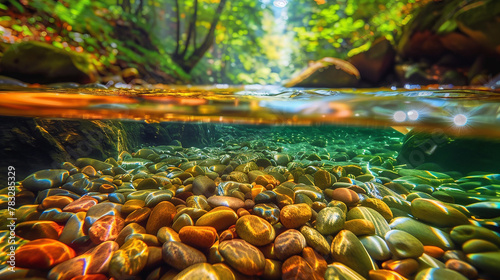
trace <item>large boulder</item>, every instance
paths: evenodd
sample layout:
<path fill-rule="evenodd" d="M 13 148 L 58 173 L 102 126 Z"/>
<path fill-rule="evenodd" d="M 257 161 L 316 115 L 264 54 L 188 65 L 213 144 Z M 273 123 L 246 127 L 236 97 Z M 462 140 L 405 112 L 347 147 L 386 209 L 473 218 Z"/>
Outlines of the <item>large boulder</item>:
<path fill-rule="evenodd" d="M 11 77 L 19 79 L 25 82 L 46 84 L 44 83 L 67 82 L 88 83 L 95 82 L 96 78 L 93 72 L 93 69 L 88 57 L 85 55 L 70 51 L 63 50 L 46 43 L 34 41 L 29 41 L 11 45 L 7 50 L 0 61 L 0 69 L 2 74 Z"/>
<path fill-rule="evenodd" d="M 397 159 L 400 164 L 405 164 L 410 168 L 418 168 L 420 165 L 432 163 L 436 164 L 444 171 L 457 171 L 466 174 L 470 172 L 477 171 L 491 172 L 498 173 L 498 160 L 500 157 L 500 141 L 495 141 L 491 139 L 471 138 L 461 138 L 451 137 L 441 133 L 436 133 L 432 134 L 421 132 L 412 131 L 406 135 L 400 152 Z"/>
<path fill-rule="evenodd" d="M 409 54 L 418 55 L 423 51 L 428 55 L 432 55 L 439 58 L 439 54 L 449 51 L 467 58 L 473 58 L 477 57 L 478 53 L 498 58 L 500 55 L 500 39 L 498 36 L 498 31 L 500 27 L 500 22 L 498 18 L 500 15 L 500 1 L 473 1 L 470 3 L 458 0 L 450 1 L 437 1 L 431 2 L 424 6 L 421 10 L 416 12 L 416 14 L 406 30 L 400 43 L 404 55 L 408 53 L 408 48 L 415 48 Z M 429 49 L 429 45 L 435 46 Z M 409 35 L 410 41 L 406 40 Z M 428 43 L 432 41 L 432 45 Z"/>
<path fill-rule="evenodd" d="M 372 83 L 379 83 L 385 75 L 394 68 L 394 62 L 396 53 L 392 45 L 385 37 L 381 37 L 373 42 L 370 48 L 366 51 L 353 56 L 348 61 L 359 70 L 361 78 L 362 79 Z"/>
<path fill-rule="evenodd" d="M 350 63 L 341 59 L 329 57 L 325 57 L 315 62 L 310 63 L 308 67 L 285 84 L 286 87 L 319 87 L 332 88 L 357 87 L 360 77 L 359 71 Z"/>
<path fill-rule="evenodd" d="M 457 24 L 459 30 L 464 33 L 478 43 L 488 51 L 497 55 L 500 56 L 500 36 L 498 36 L 500 28 L 500 1 L 491 0 L 487 1 L 475 1 L 463 7 L 457 12 L 455 17 Z"/>

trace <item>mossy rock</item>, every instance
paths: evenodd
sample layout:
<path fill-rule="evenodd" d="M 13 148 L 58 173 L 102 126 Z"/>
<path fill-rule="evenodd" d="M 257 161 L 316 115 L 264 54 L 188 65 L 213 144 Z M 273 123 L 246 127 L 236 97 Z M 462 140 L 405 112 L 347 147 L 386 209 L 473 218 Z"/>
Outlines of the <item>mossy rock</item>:
<path fill-rule="evenodd" d="M 334 88 L 353 87 L 357 86 L 360 78 L 359 71 L 350 63 L 341 59 L 329 57 L 326 57 L 312 63 L 305 69 L 285 84 L 286 87 L 317 87 Z"/>
<path fill-rule="evenodd" d="M 374 41 L 369 49 L 366 51 L 353 56 L 349 60 L 359 71 L 362 79 L 374 83 L 380 82 L 386 73 L 393 69 L 395 57 L 396 53 L 392 45 L 384 36 Z"/>
<path fill-rule="evenodd" d="M 60 82 L 67 82 L 88 83 L 95 82 L 95 76 L 93 73 L 89 58 L 85 55 L 70 51 L 63 50 L 46 43 L 34 41 L 29 41 L 11 45 L 4 54 L 0 62 L 0 68 L 3 74 L 30 83 L 43 83 L 41 84 Z"/>
<path fill-rule="evenodd" d="M 445 171 L 457 171 L 466 174 L 473 171 L 498 172 L 497 163 L 500 156 L 500 141 L 490 139 L 468 138 L 456 138 L 440 134 L 430 134 L 422 132 L 412 131 L 405 136 L 405 138 L 397 159 L 400 164 L 407 164 L 408 167 L 416 167 L 422 164 L 431 162 L 437 164 Z"/>
<path fill-rule="evenodd" d="M 490 0 L 488 1 L 484 1 L 469 4 L 462 8 L 456 15 L 457 24 L 460 30 L 461 31 L 491 51 L 496 52 L 497 55 L 500 55 L 499 45 L 500 47 L 500 38 L 498 35 L 498 31 L 500 27 L 500 23 L 498 19 L 500 15 L 500 1 Z"/>

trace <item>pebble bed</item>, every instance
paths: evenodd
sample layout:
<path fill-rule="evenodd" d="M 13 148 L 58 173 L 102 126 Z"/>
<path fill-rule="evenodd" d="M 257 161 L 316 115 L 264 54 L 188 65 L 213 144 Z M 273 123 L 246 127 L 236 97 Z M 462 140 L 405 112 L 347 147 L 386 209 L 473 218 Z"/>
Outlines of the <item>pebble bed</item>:
<path fill-rule="evenodd" d="M 183 148 L 179 140 L 164 146 L 144 147 L 132 153 L 124 151 L 116 158 L 109 158 L 104 161 L 88 158 L 62 163 L 60 168 L 39 170 L 16 184 L 16 229 L 15 272 L 5 263 L 9 259 L 7 189 L 1 190 L 0 230 L 0 279 L 48 279 L 52 280 L 87 279 L 320 279 L 372 280 L 393 279 L 498 279 L 500 272 L 500 200 L 497 195 L 500 189 L 500 175 L 444 173 L 398 166 L 395 159 L 401 146 L 401 136 L 393 132 L 382 132 L 372 135 L 364 131 L 323 133 L 320 137 L 314 134 L 289 131 L 281 134 L 270 132 L 249 134 L 242 138 L 223 137 L 209 148 Z"/>

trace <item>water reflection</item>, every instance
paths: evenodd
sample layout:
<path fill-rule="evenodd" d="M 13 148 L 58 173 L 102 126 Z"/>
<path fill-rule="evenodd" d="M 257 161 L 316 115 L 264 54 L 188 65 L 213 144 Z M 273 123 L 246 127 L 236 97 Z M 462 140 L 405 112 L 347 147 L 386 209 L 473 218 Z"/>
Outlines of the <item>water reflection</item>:
<path fill-rule="evenodd" d="M 143 120 L 151 122 L 174 121 L 214 122 L 260 124 L 295 124 L 300 125 L 323 124 L 343 124 L 369 126 L 391 126 L 414 127 L 425 130 L 437 128 L 451 134 L 491 136 L 500 136 L 499 114 L 500 110 L 500 96 L 496 91 L 476 90 L 402 90 L 370 91 L 313 89 L 294 89 L 275 87 L 234 87 L 216 85 L 209 87 L 192 87 L 188 86 L 157 89 L 112 90 L 98 89 L 33 89 L 18 91 L 1 91 L 0 114 L 8 116 L 42 117 L 78 119 L 122 119 Z"/>

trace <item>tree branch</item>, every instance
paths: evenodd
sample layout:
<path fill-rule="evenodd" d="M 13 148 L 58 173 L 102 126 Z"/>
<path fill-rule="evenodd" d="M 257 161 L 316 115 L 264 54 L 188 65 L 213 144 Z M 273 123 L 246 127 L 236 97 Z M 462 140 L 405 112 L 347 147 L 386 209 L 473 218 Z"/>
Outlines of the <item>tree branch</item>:
<path fill-rule="evenodd" d="M 176 9 L 176 17 L 177 21 L 176 36 L 176 47 L 173 56 L 178 56 L 179 52 L 180 42 L 180 13 L 179 4 L 179 0 L 177 0 L 175 1 Z"/>
<path fill-rule="evenodd" d="M 198 4 L 198 0 L 195 0 L 194 3 L 194 11 L 193 15 L 190 20 L 187 36 L 188 36 L 186 41 L 184 50 L 181 55 L 182 59 L 186 55 L 190 42 L 192 35 L 193 37 L 193 32 L 195 35 L 196 24 L 197 16 Z"/>
<path fill-rule="evenodd" d="M 203 42 L 200 47 L 195 49 L 191 55 L 187 60 L 187 66 L 191 69 L 200 61 L 203 56 L 213 43 L 215 29 L 220 18 L 223 9 L 227 0 L 220 0 L 219 4 L 215 12 L 215 14 L 210 27 L 209 31 L 205 37 Z"/>

